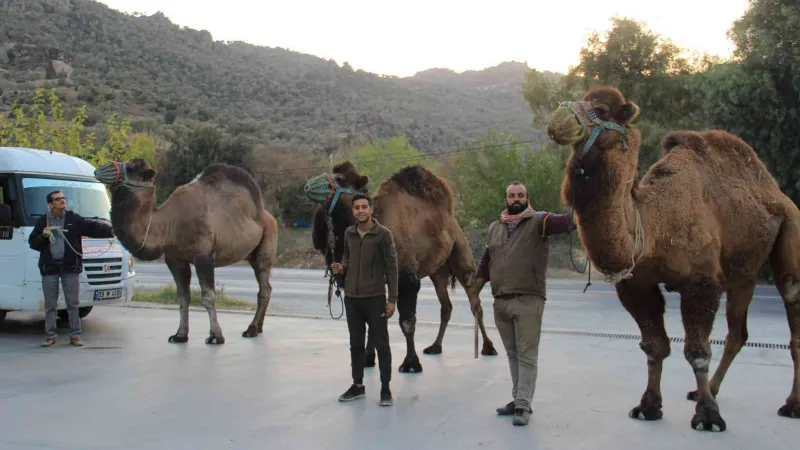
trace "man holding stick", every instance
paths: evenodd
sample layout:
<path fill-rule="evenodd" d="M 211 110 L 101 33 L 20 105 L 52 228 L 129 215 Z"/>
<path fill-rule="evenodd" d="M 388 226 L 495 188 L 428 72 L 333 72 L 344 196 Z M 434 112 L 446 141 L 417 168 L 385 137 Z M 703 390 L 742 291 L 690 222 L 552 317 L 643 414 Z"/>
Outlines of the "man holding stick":
<path fill-rule="evenodd" d="M 557 214 L 533 210 L 528 203 L 527 190 L 523 184 L 515 181 L 506 188 L 505 207 L 499 218 L 489 226 L 486 246 L 478 270 L 475 287 L 479 293 L 488 280 L 491 285 L 495 323 L 507 353 L 513 386 L 512 393 L 514 400 L 496 410 L 499 415 L 513 415 L 513 425 L 528 425 L 538 370 L 538 351 L 546 293 L 546 276 L 549 252 L 549 237 L 558 234 L 566 234 L 575 229 L 571 214 Z M 480 301 L 477 296 L 470 306 L 474 315 L 481 311 Z"/>

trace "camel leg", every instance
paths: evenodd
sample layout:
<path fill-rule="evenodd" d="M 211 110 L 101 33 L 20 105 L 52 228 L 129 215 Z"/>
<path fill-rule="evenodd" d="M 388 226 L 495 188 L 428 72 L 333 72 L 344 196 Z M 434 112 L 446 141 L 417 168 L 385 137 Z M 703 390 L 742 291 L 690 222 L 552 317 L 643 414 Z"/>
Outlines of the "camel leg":
<path fill-rule="evenodd" d="M 407 347 L 407 353 L 403 362 L 399 367 L 399 371 L 405 373 L 418 373 L 422 372 L 422 367 L 415 349 L 414 337 L 416 322 L 416 309 L 418 293 L 420 289 L 420 281 L 418 276 L 415 272 L 406 271 L 399 276 L 397 310 L 399 317 L 399 323 L 402 331 L 406 339 Z"/>
<path fill-rule="evenodd" d="M 438 333 L 436 339 L 432 345 L 423 350 L 424 354 L 442 354 L 442 343 L 446 328 L 451 317 L 452 311 L 452 303 L 447 291 L 447 285 L 449 278 L 449 271 L 446 265 L 442 265 L 436 273 L 429 276 L 434 286 L 437 297 L 440 303 L 440 324 Z"/>
<path fill-rule="evenodd" d="M 770 256 L 770 263 L 778 290 L 784 302 L 790 333 L 790 353 L 793 361 L 794 373 L 792 389 L 783 406 L 778 409 L 777 414 L 782 417 L 793 418 L 800 418 L 800 261 L 796 258 L 800 250 L 800 225 L 796 216 L 789 216 L 787 220 L 783 225 Z"/>
<path fill-rule="evenodd" d="M 681 314 L 685 332 L 684 356 L 692 368 L 696 379 L 697 387 L 697 402 L 694 415 L 690 423 L 692 428 L 702 431 L 725 431 L 726 424 L 719 411 L 719 407 L 714 396 L 711 391 L 708 376 L 710 362 L 712 354 L 709 340 L 714 320 L 720 304 L 721 290 L 715 284 L 696 284 L 686 286 L 680 289 L 681 299 Z"/>
<path fill-rule="evenodd" d="M 215 289 L 215 259 L 213 254 L 209 256 L 197 258 L 195 262 L 195 266 L 202 295 L 202 302 L 209 315 L 210 325 L 209 337 L 205 340 L 206 344 L 223 344 L 225 341 L 221 328 L 218 321 L 215 303 L 216 294 Z"/>
<path fill-rule="evenodd" d="M 747 315 L 749 306 L 752 300 L 755 284 L 753 282 L 727 290 L 726 313 L 728 332 L 723 355 L 717 368 L 710 382 L 710 392 L 716 398 L 723 380 L 730 366 L 748 338 L 747 323 Z M 689 400 L 696 401 L 698 397 L 698 390 L 693 390 L 686 395 Z"/>
<path fill-rule="evenodd" d="M 176 290 L 179 306 L 180 304 L 180 322 L 176 333 L 168 338 L 168 342 L 175 343 L 184 343 L 188 341 L 188 327 L 189 315 L 190 293 L 191 269 L 190 264 L 177 261 L 165 255 L 165 262 L 172 275 L 176 285 Z"/>
<path fill-rule="evenodd" d="M 257 308 L 253 318 L 247 329 L 242 334 L 243 337 L 254 337 L 263 332 L 263 324 L 271 297 L 272 287 L 270 281 L 272 267 L 274 259 L 273 240 L 268 237 L 266 229 L 259 245 L 250 256 L 248 260 L 254 271 L 255 277 L 258 283 L 259 289 L 257 296 Z"/>
<path fill-rule="evenodd" d="M 640 330 L 641 336 L 640 348 L 646 356 L 648 374 L 647 387 L 641 398 L 639 405 L 630 410 L 629 417 L 641 420 L 659 420 L 663 417 L 662 404 L 661 381 L 663 362 L 671 353 L 671 348 L 664 324 L 665 299 L 658 285 L 638 285 L 632 280 L 626 280 L 616 284 L 617 293 L 623 306 L 635 320 Z"/>

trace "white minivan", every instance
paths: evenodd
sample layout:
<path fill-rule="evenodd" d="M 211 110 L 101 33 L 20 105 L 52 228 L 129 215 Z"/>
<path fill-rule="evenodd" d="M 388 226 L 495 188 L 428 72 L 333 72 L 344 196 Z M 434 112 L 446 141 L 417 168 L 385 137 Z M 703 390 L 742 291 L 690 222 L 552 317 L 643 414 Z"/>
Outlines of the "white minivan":
<path fill-rule="evenodd" d="M 94 177 L 95 167 L 82 159 L 54 151 L 23 148 L 0 147 L 0 323 L 4 320 L 8 311 L 44 312 L 44 300 L 38 263 L 39 253 L 29 247 L 28 238 L 36 222 L 47 210 L 46 194 L 56 190 L 62 191 L 67 199 L 67 208 L 84 217 L 110 220 L 110 198 L 106 187 Z M 96 304 L 129 302 L 133 294 L 135 272 L 133 258 L 116 239 L 91 239 L 83 236 L 83 271 L 80 277 L 80 316 L 85 317 Z M 66 320 L 66 313 L 63 292 L 59 292 L 58 315 Z"/>

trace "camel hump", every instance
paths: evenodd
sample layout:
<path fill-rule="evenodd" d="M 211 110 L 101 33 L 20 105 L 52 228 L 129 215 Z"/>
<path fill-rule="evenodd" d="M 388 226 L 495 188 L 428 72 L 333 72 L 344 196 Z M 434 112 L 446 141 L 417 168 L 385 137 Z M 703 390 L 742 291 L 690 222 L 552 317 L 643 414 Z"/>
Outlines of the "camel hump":
<path fill-rule="evenodd" d="M 452 192 L 449 187 L 444 181 L 422 165 L 410 165 L 401 169 L 393 175 L 381 185 L 385 188 L 387 181 L 392 183 L 412 196 L 422 199 L 434 206 L 443 207 L 451 213 L 453 213 L 454 205 Z"/>
<path fill-rule="evenodd" d="M 675 130 L 665 134 L 662 140 L 662 148 L 665 155 L 677 147 L 687 148 L 697 151 L 703 151 L 707 149 L 708 143 L 702 134 L 698 132 L 690 130 Z"/>
<path fill-rule="evenodd" d="M 237 166 L 222 164 L 211 164 L 204 169 L 202 173 L 198 176 L 197 181 L 212 187 L 219 187 L 223 184 L 230 183 L 240 186 L 248 190 L 253 200 L 257 207 L 262 207 L 262 193 L 257 183 L 254 178 L 249 172 L 242 168 Z"/>

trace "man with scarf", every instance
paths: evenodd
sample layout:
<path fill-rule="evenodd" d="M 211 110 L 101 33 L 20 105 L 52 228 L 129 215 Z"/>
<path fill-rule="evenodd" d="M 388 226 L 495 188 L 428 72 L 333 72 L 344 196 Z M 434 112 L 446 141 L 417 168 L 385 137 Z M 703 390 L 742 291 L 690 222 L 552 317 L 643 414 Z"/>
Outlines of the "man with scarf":
<path fill-rule="evenodd" d="M 549 237 L 558 234 L 566 234 L 575 229 L 571 214 L 557 214 L 534 210 L 529 206 L 526 187 L 521 182 L 513 182 L 507 187 L 505 199 L 506 207 L 501 213 L 499 219 L 489 226 L 486 246 L 477 272 L 476 287 L 479 293 L 488 280 L 491 285 L 495 323 L 507 353 L 513 386 L 512 393 L 514 400 L 496 410 L 499 415 L 513 415 L 513 425 L 528 425 L 538 369 L 538 351 L 546 293 L 546 276 L 549 252 Z M 470 305 L 474 315 L 482 309 L 476 295 L 476 301 Z"/>

